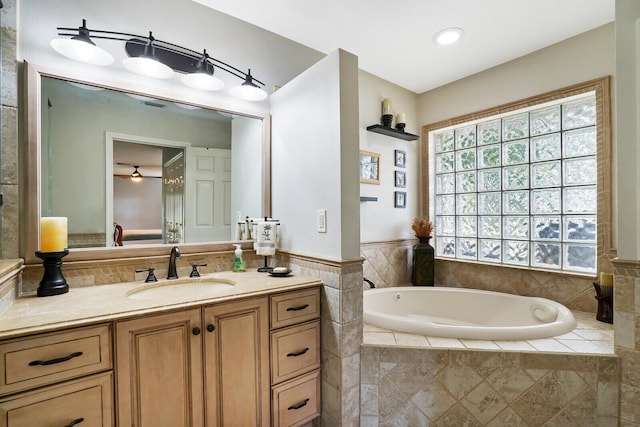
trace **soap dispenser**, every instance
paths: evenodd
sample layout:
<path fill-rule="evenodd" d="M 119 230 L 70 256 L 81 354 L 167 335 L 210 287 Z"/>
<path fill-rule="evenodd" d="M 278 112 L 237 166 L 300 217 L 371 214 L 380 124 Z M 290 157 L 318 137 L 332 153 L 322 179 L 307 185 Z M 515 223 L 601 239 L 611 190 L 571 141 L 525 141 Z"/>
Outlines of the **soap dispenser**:
<path fill-rule="evenodd" d="M 245 263 L 242 258 L 242 252 L 241 245 L 239 244 L 234 244 L 235 248 L 236 246 L 235 253 L 235 257 L 234 261 L 233 270 L 235 272 L 242 272 L 246 271 L 245 264 Z"/>

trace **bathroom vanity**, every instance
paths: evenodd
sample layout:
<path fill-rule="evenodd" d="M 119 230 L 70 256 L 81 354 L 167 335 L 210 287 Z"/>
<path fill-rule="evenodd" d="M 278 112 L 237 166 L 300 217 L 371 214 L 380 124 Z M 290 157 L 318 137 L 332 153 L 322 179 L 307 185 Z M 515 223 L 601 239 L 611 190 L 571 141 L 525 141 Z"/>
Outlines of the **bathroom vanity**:
<path fill-rule="evenodd" d="M 320 415 L 320 281 L 299 276 L 275 278 L 252 272 L 239 274 L 221 272 L 190 282 L 161 281 L 155 284 L 128 283 L 71 289 L 68 294 L 44 298 L 20 297 L 0 318 L 0 427 L 47 425 L 74 426 L 148 425 L 209 426 L 225 425 L 292 426 L 304 424 Z M 190 298 L 189 286 L 203 284 L 206 279 L 227 285 L 209 297 L 200 289 Z M 162 287 L 184 287 L 178 298 L 170 292 L 163 296 Z M 139 298 L 140 292 L 155 288 L 161 291 L 149 293 L 149 297 Z"/>

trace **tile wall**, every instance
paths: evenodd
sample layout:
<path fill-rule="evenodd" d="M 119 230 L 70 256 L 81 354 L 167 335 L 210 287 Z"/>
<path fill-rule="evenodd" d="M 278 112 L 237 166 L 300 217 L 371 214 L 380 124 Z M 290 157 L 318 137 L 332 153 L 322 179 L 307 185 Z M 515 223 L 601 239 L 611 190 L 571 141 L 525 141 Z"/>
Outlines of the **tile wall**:
<path fill-rule="evenodd" d="M 19 258 L 19 229 L 20 225 L 19 216 L 19 202 L 18 119 L 18 90 L 16 52 L 16 0 L 3 0 L 3 7 L 0 11 L 1 30 L 0 41 L 0 56 L 2 69 L 0 73 L 0 123 L 1 147 L 0 158 L 2 165 L 0 179 L 0 191 L 3 196 L 3 204 L 0 208 L 0 258 Z"/>
<path fill-rule="evenodd" d="M 614 334 L 615 350 L 621 359 L 620 423 L 621 427 L 640 427 L 640 278 L 640 261 L 634 261 L 614 260 L 614 299 L 615 303 L 614 320 Z"/>
<path fill-rule="evenodd" d="M 364 345 L 362 349 L 361 360 L 362 394 L 361 426 L 476 426 L 617 426 L 620 361 L 616 356 L 562 354 L 472 350 L 398 348 Z"/>

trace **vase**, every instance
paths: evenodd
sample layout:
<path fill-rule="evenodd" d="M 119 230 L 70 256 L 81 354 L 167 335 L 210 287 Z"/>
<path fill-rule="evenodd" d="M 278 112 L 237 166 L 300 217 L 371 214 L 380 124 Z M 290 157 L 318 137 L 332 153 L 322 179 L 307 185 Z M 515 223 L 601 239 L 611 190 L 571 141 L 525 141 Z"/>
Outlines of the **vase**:
<path fill-rule="evenodd" d="M 434 286 L 434 248 L 429 243 L 431 237 L 418 237 L 419 241 L 413 248 L 412 282 L 415 286 Z"/>

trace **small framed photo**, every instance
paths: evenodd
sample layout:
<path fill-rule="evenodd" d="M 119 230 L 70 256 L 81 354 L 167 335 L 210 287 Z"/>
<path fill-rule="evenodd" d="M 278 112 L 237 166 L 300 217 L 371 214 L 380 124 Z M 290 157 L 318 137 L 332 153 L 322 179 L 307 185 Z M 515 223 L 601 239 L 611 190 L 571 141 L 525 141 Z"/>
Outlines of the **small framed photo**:
<path fill-rule="evenodd" d="M 405 188 L 406 186 L 406 172 L 397 170 L 394 172 L 395 178 L 395 187 L 400 188 Z"/>
<path fill-rule="evenodd" d="M 406 208 L 406 192 L 405 192 L 398 191 L 394 192 L 394 207 L 397 208 Z"/>
<path fill-rule="evenodd" d="M 395 166 L 398 167 L 402 167 L 402 168 L 406 167 L 406 152 L 401 150 L 396 150 L 394 151 L 395 157 Z"/>
<path fill-rule="evenodd" d="M 380 164 L 380 154 L 370 152 L 366 151 L 360 150 L 359 155 L 359 174 L 361 183 L 374 184 L 380 184 L 379 166 Z"/>

